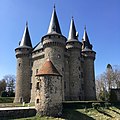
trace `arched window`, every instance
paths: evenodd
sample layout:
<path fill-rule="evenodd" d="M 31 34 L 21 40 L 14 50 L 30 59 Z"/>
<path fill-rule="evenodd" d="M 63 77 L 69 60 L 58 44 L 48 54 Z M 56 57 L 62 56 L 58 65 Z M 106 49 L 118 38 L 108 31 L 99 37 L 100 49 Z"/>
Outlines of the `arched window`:
<path fill-rule="evenodd" d="M 39 103 L 39 99 L 38 98 L 36 102 Z"/>

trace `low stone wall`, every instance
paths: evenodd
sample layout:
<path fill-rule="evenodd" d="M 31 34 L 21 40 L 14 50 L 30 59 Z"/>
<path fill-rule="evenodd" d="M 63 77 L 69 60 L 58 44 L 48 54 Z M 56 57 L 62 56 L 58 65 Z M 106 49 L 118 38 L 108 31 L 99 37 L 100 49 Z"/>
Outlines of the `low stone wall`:
<path fill-rule="evenodd" d="M 18 108 L 14 109 L 10 108 L 12 109 L 6 109 L 0 110 L 0 120 L 2 119 L 6 119 L 4 120 L 9 119 L 14 119 L 12 118 L 16 119 L 14 118 L 20 118 L 31 117 L 36 115 L 36 111 L 35 108 L 31 108 L 21 109 Z"/>

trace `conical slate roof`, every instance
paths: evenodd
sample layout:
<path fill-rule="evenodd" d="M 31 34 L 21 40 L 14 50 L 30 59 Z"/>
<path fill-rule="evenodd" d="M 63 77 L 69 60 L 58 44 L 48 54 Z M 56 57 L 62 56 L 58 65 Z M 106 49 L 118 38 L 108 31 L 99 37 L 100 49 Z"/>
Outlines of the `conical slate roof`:
<path fill-rule="evenodd" d="M 72 16 L 70 27 L 68 38 L 68 41 L 73 40 L 78 40 L 78 37 L 76 33 L 76 30 L 73 17 Z"/>
<path fill-rule="evenodd" d="M 59 23 L 56 12 L 55 5 L 53 10 L 51 19 L 50 24 L 48 30 L 48 34 L 55 33 L 53 32 L 60 34 L 62 34 L 61 31 L 59 24 Z"/>
<path fill-rule="evenodd" d="M 86 27 L 84 29 L 84 33 L 82 41 L 83 43 L 84 48 L 91 49 L 92 49 L 92 45 L 90 44 L 89 39 L 87 34 Z"/>
<path fill-rule="evenodd" d="M 37 74 L 36 76 L 40 76 L 49 75 L 62 76 L 60 74 L 51 61 L 48 59 L 44 64 Z"/>
<path fill-rule="evenodd" d="M 83 41 L 85 41 L 89 44 L 90 44 L 89 39 L 87 34 L 86 27 L 84 29 Z"/>
<path fill-rule="evenodd" d="M 22 39 L 20 43 L 20 47 L 31 47 L 32 49 L 32 45 L 29 33 L 28 27 L 28 23 L 26 23 L 26 25 L 23 35 Z"/>
<path fill-rule="evenodd" d="M 43 48 L 43 46 L 42 42 L 40 42 L 34 47 L 33 51 L 35 51 L 39 50 Z"/>

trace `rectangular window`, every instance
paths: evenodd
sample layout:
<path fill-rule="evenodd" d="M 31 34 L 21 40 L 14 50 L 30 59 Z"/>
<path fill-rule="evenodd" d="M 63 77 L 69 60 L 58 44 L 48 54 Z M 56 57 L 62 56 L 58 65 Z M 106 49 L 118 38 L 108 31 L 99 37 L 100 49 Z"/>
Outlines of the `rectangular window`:
<path fill-rule="evenodd" d="M 19 63 L 18 65 L 20 68 L 21 64 L 21 63 Z"/>
<path fill-rule="evenodd" d="M 38 73 L 38 69 L 36 69 L 36 75 Z"/>
<path fill-rule="evenodd" d="M 83 72 L 81 72 L 81 78 L 83 78 Z"/>
<path fill-rule="evenodd" d="M 37 82 L 36 88 L 37 90 L 41 87 L 39 87 L 39 82 Z"/>
<path fill-rule="evenodd" d="M 39 103 L 39 99 L 38 98 L 36 102 Z"/>
<path fill-rule="evenodd" d="M 66 81 L 64 81 L 64 87 L 66 90 Z"/>

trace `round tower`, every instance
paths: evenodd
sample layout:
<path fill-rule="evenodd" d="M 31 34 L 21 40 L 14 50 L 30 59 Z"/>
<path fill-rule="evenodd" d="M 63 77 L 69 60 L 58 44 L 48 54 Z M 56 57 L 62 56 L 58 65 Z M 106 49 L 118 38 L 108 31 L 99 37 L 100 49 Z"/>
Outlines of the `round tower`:
<path fill-rule="evenodd" d="M 26 23 L 26 25 L 22 39 L 18 48 L 15 49 L 17 61 L 17 70 L 16 81 L 15 96 L 14 102 L 16 103 L 23 102 L 29 102 L 30 100 L 30 90 L 31 74 L 31 56 L 32 46 L 29 33 L 28 29 L 28 25 Z"/>
<path fill-rule="evenodd" d="M 66 46 L 67 49 L 70 54 L 69 61 L 69 73 L 70 71 L 69 76 L 70 76 L 69 78 L 69 82 L 70 96 L 70 100 L 80 100 L 82 99 L 81 95 L 82 97 L 81 84 L 82 80 L 81 75 L 81 68 L 82 70 L 81 65 L 81 42 L 79 42 L 78 37 L 78 32 L 77 34 L 76 30 L 73 18 L 72 17 L 71 22 L 69 33 L 68 40 Z"/>
<path fill-rule="evenodd" d="M 36 77 L 37 82 L 36 87 L 37 91 L 36 92 L 35 103 L 35 107 L 37 111 L 37 113 L 41 116 L 60 116 L 62 113 L 62 78 L 60 74 L 51 61 L 48 59 L 43 65 L 37 74 Z"/>
<path fill-rule="evenodd" d="M 95 83 L 95 79 L 94 64 L 95 56 L 96 52 L 92 50 L 92 46 L 89 41 L 88 35 L 87 34 L 86 29 L 85 27 L 84 34 L 82 42 L 83 46 L 82 44 L 82 54 L 84 61 L 83 65 L 84 73 L 84 88 L 85 100 L 95 100 L 96 98 L 96 94 Z"/>
<path fill-rule="evenodd" d="M 43 38 L 42 36 L 42 42 L 45 55 L 46 60 L 47 58 L 51 58 L 50 59 L 53 63 L 59 72 L 62 76 L 62 80 L 63 100 L 64 98 L 64 55 L 66 42 L 66 38 L 62 35 L 59 24 L 58 19 L 56 13 L 55 7 L 54 7 L 50 23 L 47 35 L 46 34 Z"/>

